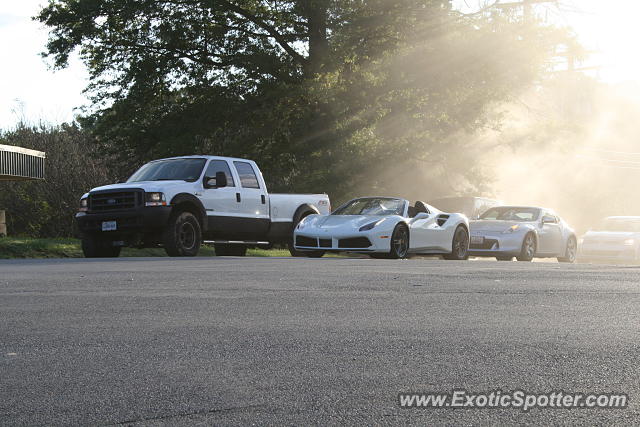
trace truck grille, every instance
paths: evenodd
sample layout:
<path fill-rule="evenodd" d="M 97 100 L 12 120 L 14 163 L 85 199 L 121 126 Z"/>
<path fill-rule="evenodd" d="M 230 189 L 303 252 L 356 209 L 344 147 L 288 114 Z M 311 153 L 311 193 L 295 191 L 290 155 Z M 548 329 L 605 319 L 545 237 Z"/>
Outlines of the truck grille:
<path fill-rule="evenodd" d="M 143 191 L 121 191 L 119 192 L 103 192 L 91 194 L 89 196 L 89 211 L 94 212 L 106 212 L 133 209 L 142 204 Z"/>

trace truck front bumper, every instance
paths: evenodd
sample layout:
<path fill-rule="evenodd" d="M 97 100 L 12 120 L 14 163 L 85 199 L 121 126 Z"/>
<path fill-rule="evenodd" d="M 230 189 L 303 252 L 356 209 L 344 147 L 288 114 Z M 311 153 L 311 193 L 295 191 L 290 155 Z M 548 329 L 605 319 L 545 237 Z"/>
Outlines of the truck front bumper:
<path fill-rule="evenodd" d="M 171 211 L 171 206 L 156 206 L 152 207 L 143 207 L 131 210 L 114 212 L 94 213 L 78 212 L 75 217 L 80 231 L 85 234 L 93 234 L 100 233 L 106 235 L 120 235 L 153 232 L 163 228 L 167 225 Z M 103 231 L 103 222 L 116 222 L 116 229 L 112 231 Z"/>

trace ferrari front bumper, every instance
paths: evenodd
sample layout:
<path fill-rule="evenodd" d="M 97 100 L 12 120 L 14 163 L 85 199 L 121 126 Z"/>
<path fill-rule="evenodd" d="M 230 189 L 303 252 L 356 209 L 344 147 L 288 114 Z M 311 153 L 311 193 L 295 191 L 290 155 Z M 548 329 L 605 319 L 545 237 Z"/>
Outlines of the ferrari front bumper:
<path fill-rule="evenodd" d="M 341 235 L 319 235 L 315 233 L 308 233 L 296 232 L 294 238 L 294 247 L 298 250 L 316 250 L 340 252 L 360 252 L 364 253 L 379 252 L 390 252 L 390 236 L 367 233 L 353 233 Z"/>

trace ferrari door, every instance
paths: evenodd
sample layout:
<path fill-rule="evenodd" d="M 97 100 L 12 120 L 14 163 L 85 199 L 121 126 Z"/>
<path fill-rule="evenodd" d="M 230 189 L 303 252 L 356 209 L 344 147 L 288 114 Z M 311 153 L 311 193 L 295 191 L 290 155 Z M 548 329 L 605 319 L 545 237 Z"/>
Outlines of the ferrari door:
<path fill-rule="evenodd" d="M 409 224 L 410 230 L 410 249 L 416 251 L 449 251 L 451 248 L 451 233 L 443 227 L 446 220 L 440 215 L 429 213 L 428 217 L 420 218 L 422 217 L 412 219 Z"/>

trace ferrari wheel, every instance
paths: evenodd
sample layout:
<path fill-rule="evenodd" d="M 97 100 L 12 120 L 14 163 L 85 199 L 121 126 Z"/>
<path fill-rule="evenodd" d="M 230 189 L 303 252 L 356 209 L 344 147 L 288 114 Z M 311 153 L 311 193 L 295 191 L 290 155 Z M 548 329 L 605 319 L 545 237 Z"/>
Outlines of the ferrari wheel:
<path fill-rule="evenodd" d="M 573 263 L 576 261 L 577 249 L 577 243 L 576 239 L 572 235 L 568 240 L 564 255 L 563 257 L 558 257 L 558 262 L 569 263 Z"/>
<path fill-rule="evenodd" d="M 452 244 L 452 252 L 449 254 L 445 254 L 444 257 L 447 260 L 464 260 L 468 259 L 469 239 L 469 235 L 466 229 L 462 226 L 458 226 L 454 234 Z"/>
<path fill-rule="evenodd" d="M 409 230 L 405 225 L 400 224 L 395 227 L 392 235 L 391 244 L 391 248 L 390 252 L 389 257 L 393 259 L 402 259 L 407 257 L 409 248 Z"/>
<path fill-rule="evenodd" d="M 536 251 L 536 240 L 534 234 L 529 233 L 525 237 L 523 241 L 521 252 L 516 258 L 519 261 L 523 261 L 528 262 L 532 261 L 535 255 Z"/>

